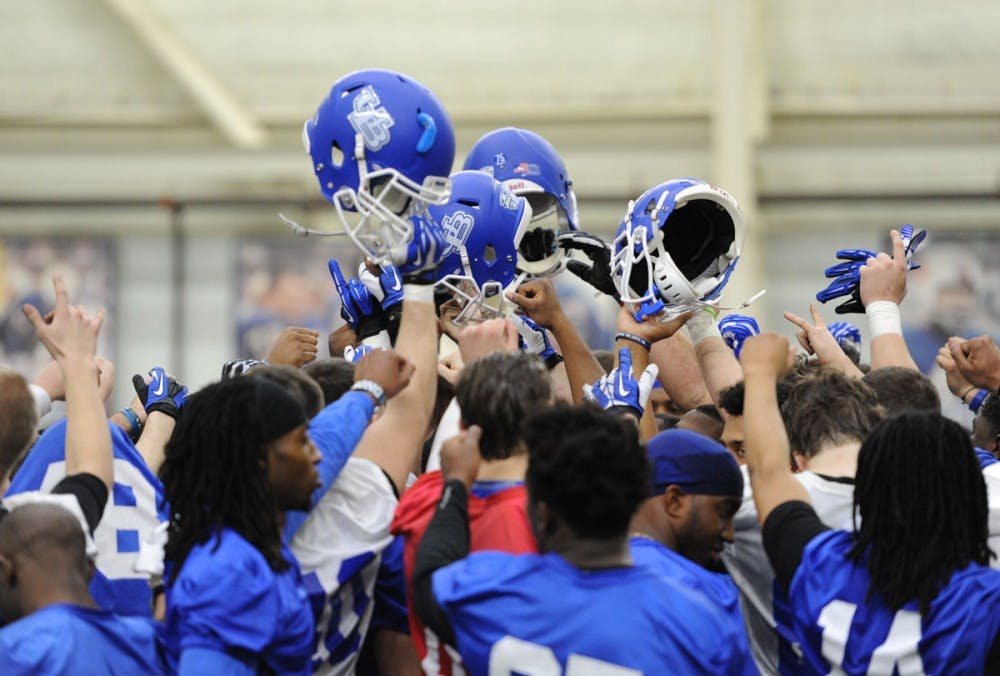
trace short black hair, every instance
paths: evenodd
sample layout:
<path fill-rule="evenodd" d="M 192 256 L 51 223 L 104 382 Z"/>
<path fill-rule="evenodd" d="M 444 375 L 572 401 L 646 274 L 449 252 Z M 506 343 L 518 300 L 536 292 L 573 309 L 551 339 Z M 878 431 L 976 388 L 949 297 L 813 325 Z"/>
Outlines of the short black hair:
<path fill-rule="evenodd" d="M 592 350 L 592 354 L 605 373 L 609 373 L 614 369 L 616 356 L 614 351 L 608 350 Z"/>
<path fill-rule="evenodd" d="M 732 416 L 743 416 L 745 392 L 743 380 L 732 385 L 723 389 L 719 393 L 719 408 L 723 409 L 726 413 Z"/>
<path fill-rule="evenodd" d="M 640 445 L 635 425 L 618 419 L 591 405 L 570 405 L 561 403 L 534 414 L 525 421 L 523 435 L 529 451 L 529 465 L 525 481 L 531 504 L 542 502 L 580 538 L 605 539 L 626 535 L 632 516 L 648 495 L 649 465 L 645 452 Z"/>
<path fill-rule="evenodd" d="M 287 365 L 262 364 L 253 367 L 245 372 L 244 377 L 250 375 L 268 380 L 276 384 L 295 399 L 304 410 L 308 419 L 315 417 L 324 406 L 323 393 L 316 381 L 300 369 Z"/>
<path fill-rule="evenodd" d="M 938 392 L 929 379 L 918 371 L 897 366 L 874 369 L 863 377 L 863 381 L 873 388 L 887 415 L 892 415 L 906 411 L 922 411 L 941 412 L 941 404 Z"/>
<path fill-rule="evenodd" d="M 335 357 L 324 359 L 316 360 L 302 367 L 302 371 L 316 381 L 323 393 L 324 400 L 327 405 L 336 401 L 353 387 L 355 369 L 354 364 L 343 358 Z"/>
<path fill-rule="evenodd" d="M 721 424 L 725 423 L 717 407 L 713 404 L 702 404 L 697 406 L 694 410 L 712 419 Z"/>

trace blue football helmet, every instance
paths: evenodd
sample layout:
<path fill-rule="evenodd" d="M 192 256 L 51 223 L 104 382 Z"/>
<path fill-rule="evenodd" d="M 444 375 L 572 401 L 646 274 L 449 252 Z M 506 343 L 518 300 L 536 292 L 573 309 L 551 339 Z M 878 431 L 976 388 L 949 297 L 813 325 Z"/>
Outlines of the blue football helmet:
<path fill-rule="evenodd" d="M 735 267 L 741 251 L 745 229 L 743 215 L 736 201 L 727 193 L 698 179 L 683 178 L 669 181 L 648 190 L 629 204 L 612 246 L 612 278 L 623 302 L 633 307 L 637 318 L 659 316 L 664 322 L 687 311 L 707 306 L 718 307 L 720 295 Z"/>
<path fill-rule="evenodd" d="M 454 160 L 455 142 L 452 124 L 444 108 L 429 90 L 406 75 L 384 70 L 364 70 L 349 74 L 335 83 L 313 117 L 304 124 L 303 141 L 325 198 L 334 204 L 346 232 L 365 253 L 377 262 L 384 262 L 405 249 L 414 234 L 409 217 L 426 215 L 427 205 L 447 203 L 450 189 L 449 175 Z"/>
<path fill-rule="evenodd" d="M 533 219 L 539 226 L 528 231 L 519 246 L 519 269 L 535 276 L 547 276 L 559 271 L 563 253 L 556 244 L 555 234 L 579 229 L 577 202 L 564 162 L 551 144 L 541 136 L 528 130 L 508 127 L 489 132 L 477 141 L 465 161 L 463 169 L 485 171 L 518 195 L 526 198 L 532 209 Z"/>
<path fill-rule="evenodd" d="M 504 291 L 518 283 L 517 260 L 518 245 L 531 220 L 532 209 L 524 198 L 518 196 L 487 174 L 477 171 L 461 171 L 451 176 L 453 196 L 447 205 L 430 207 L 431 217 L 441 225 L 446 243 L 446 254 L 438 269 L 437 291 L 450 294 L 458 307 L 459 313 L 452 321 L 459 325 L 475 320 L 482 320 L 509 315 L 513 308 L 504 298 Z"/>

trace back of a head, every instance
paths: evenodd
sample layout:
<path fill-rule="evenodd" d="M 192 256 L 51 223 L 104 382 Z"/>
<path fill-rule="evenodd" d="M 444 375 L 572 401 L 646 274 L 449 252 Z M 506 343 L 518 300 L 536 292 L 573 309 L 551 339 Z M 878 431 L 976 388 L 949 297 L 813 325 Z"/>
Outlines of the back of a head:
<path fill-rule="evenodd" d="M 883 417 L 883 412 L 871 387 L 859 380 L 848 377 L 838 371 L 830 369 L 821 369 L 817 372 L 799 378 L 791 388 L 780 409 L 792 450 L 809 458 L 814 457 L 826 444 L 839 445 L 854 442 L 860 443 Z"/>
<path fill-rule="evenodd" d="M 353 387 L 354 380 L 354 364 L 343 358 L 336 357 L 316 360 L 302 367 L 302 371 L 316 382 L 322 391 L 324 401 L 327 405 L 336 401 Z"/>
<path fill-rule="evenodd" d="M 615 353 L 610 350 L 594 350 L 591 352 L 605 373 L 609 373 L 615 368 Z"/>
<path fill-rule="evenodd" d="M 19 506 L 0 520 L 0 554 L 9 559 L 17 558 L 24 561 L 25 567 L 46 576 L 46 586 L 85 591 L 90 580 L 90 568 L 87 561 L 85 536 L 80 523 L 74 515 L 62 507 L 46 503 L 36 503 Z M 10 622 L 24 615 L 24 604 L 33 605 L 33 599 L 21 599 L 19 603 L 3 593 L 3 613 L 5 621 Z"/>
<path fill-rule="evenodd" d="M 1000 443 L 1000 396 L 991 393 L 984 401 L 973 423 L 973 442 L 976 446 L 985 450 L 991 450 L 995 455 L 998 451 L 998 443 Z"/>
<path fill-rule="evenodd" d="M 609 415 L 595 407 L 558 404 L 532 416 L 525 422 L 523 435 L 530 455 L 526 481 L 530 504 L 544 502 L 579 538 L 602 539 L 625 536 L 632 516 L 648 494 L 650 468 L 646 455 L 639 443 L 635 425 Z"/>
<path fill-rule="evenodd" d="M 25 379 L 19 373 L 0 368 L 0 434 L 0 477 L 4 476 L 18 457 L 33 441 L 38 422 L 34 401 Z"/>
<path fill-rule="evenodd" d="M 873 388 L 888 417 L 906 411 L 927 411 L 941 413 L 941 403 L 937 390 L 928 378 L 919 372 L 906 368 L 893 366 L 873 370 L 864 376 L 863 381 Z"/>
<path fill-rule="evenodd" d="M 975 563 L 987 565 L 991 556 L 988 546 L 988 510 L 986 489 L 979 464 L 967 433 L 956 423 L 934 412 L 908 412 L 888 418 L 874 428 L 864 442 L 859 453 L 854 502 L 860 522 L 855 524 L 855 544 L 849 556 L 858 559 L 867 551 L 872 590 L 879 592 L 894 611 L 913 599 L 918 598 L 923 613 L 953 572 Z"/>
<path fill-rule="evenodd" d="M 551 397 L 551 381 L 543 363 L 536 356 L 523 352 L 507 353 L 495 352 L 478 359 L 464 368 L 456 388 L 456 395 L 464 426 L 479 425 L 483 431 L 480 443 L 480 451 L 484 460 L 507 459 L 521 444 L 520 425 L 528 414 L 547 405 Z"/>
<path fill-rule="evenodd" d="M 322 410 L 324 403 L 324 395 L 319 385 L 303 370 L 287 365 L 275 365 L 267 364 L 253 367 L 246 374 L 268 379 L 281 387 L 296 400 L 303 408 L 308 418 L 312 418 Z"/>

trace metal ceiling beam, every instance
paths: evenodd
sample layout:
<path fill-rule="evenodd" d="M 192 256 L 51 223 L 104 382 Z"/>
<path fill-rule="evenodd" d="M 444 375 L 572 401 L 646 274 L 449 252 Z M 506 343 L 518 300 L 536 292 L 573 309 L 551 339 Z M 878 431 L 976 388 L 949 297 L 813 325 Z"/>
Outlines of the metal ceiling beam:
<path fill-rule="evenodd" d="M 181 36 L 170 21 L 156 10 L 148 0 L 104 0 L 107 6 L 134 32 L 141 42 L 192 97 L 224 135 L 239 148 L 254 149 L 263 147 L 267 140 L 266 130 L 253 114 L 241 103 L 220 78 L 216 76 L 195 51 Z"/>

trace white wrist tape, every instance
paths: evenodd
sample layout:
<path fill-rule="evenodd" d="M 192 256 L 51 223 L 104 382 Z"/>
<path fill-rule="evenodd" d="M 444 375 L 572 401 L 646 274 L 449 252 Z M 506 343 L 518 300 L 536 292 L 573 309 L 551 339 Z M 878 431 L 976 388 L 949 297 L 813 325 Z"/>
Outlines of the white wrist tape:
<path fill-rule="evenodd" d="M 434 300 L 434 286 L 430 284 L 425 285 L 411 284 L 404 284 L 403 289 L 404 302 L 407 301 L 433 304 Z"/>
<path fill-rule="evenodd" d="M 361 341 L 363 345 L 379 349 L 392 349 L 392 343 L 387 330 L 383 330 L 376 334 Z"/>
<path fill-rule="evenodd" d="M 898 305 L 890 301 L 876 301 L 868 304 L 865 310 L 872 340 L 882 335 L 891 334 L 902 335 L 901 319 Z"/>
<path fill-rule="evenodd" d="M 694 345 L 698 344 L 705 339 L 715 337 L 722 338 L 721 334 L 718 328 L 715 316 L 709 310 L 696 310 L 690 319 L 686 322 L 685 326 Z"/>

